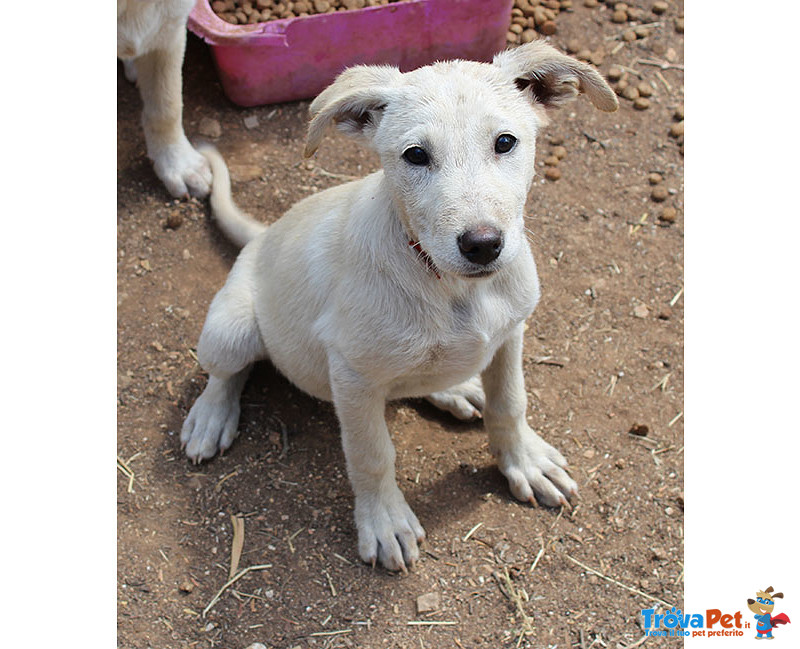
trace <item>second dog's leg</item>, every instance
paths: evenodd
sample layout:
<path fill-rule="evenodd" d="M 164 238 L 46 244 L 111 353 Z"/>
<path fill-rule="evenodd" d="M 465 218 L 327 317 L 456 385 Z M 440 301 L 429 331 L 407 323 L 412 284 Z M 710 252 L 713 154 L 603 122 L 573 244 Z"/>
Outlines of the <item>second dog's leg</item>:
<path fill-rule="evenodd" d="M 522 326 L 520 325 L 498 350 L 489 366 L 482 374 L 483 384 L 486 394 L 486 405 L 484 419 L 489 436 L 490 451 L 497 457 L 500 470 L 507 477 L 513 496 L 522 501 L 534 502 L 534 496 L 547 506 L 557 506 L 566 504 L 568 499 L 577 493 L 577 485 L 566 472 L 567 462 L 558 451 L 539 437 L 529 426 L 526 420 L 527 395 L 525 391 L 522 364 Z"/>
<path fill-rule="evenodd" d="M 153 160 L 155 172 L 173 196 L 182 197 L 191 194 L 198 197 L 204 197 L 210 192 L 211 172 L 208 163 L 191 145 L 185 135 L 182 125 L 182 67 L 187 32 L 181 25 L 169 47 L 152 51 L 137 58 L 135 64 L 138 83 L 143 102 L 143 126 L 149 157 Z"/>
<path fill-rule="evenodd" d="M 202 366 L 209 374 L 208 384 L 191 409 L 181 431 L 181 441 L 189 458 L 196 462 L 209 458 L 229 447 L 237 436 L 240 411 L 240 397 L 252 364 L 256 361 L 265 358 L 266 354 L 254 314 L 250 287 L 251 263 L 257 248 L 245 248 L 237 260 L 225 284 L 212 301 L 197 348 L 198 358 Z"/>
<path fill-rule="evenodd" d="M 418 543 L 424 539 L 425 533 L 395 482 L 395 453 L 385 421 L 385 394 L 376 391 L 340 358 L 332 357 L 329 361 L 334 404 L 340 422 L 342 438 L 348 473 L 355 495 L 355 519 L 358 532 L 359 553 L 364 562 L 375 564 L 376 560 L 390 570 L 404 570 L 415 563 L 419 557 Z"/>

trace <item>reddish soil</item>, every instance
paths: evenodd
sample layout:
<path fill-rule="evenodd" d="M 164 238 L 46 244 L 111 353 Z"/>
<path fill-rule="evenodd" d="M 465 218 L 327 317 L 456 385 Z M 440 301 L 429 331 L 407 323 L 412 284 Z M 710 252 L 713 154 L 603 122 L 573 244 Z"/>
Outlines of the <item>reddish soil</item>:
<path fill-rule="evenodd" d="M 604 49 L 601 73 L 618 64 L 631 69 L 629 80 L 651 84 L 650 108 L 637 110 L 624 98 L 617 114 L 601 114 L 582 98 L 557 112 L 538 145 L 542 162 L 561 141 L 567 152 L 558 181 L 544 180 L 544 165 L 529 197 L 528 218 L 544 296 L 527 325 L 525 368 L 531 425 L 566 455 L 582 493 L 572 512 L 533 507 L 516 503 L 491 457 L 480 423 L 460 423 L 418 400 L 389 404 L 386 418 L 396 446 L 398 481 L 428 534 L 421 561 L 408 576 L 363 566 L 357 555 L 351 500 L 333 407 L 297 391 L 266 362 L 258 367 L 244 390 L 240 438 L 224 456 L 195 467 L 182 454 L 177 432 L 207 379 L 192 355 L 209 303 L 222 284 L 237 253 L 209 221 L 205 202 L 171 200 L 155 177 L 144 152 L 138 92 L 118 72 L 118 455 L 134 474 L 132 485 L 120 470 L 118 486 L 118 646 L 127 649 L 213 648 L 244 649 L 256 641 L 274 649 L 340 647 L 624 647 L 643 638 L 640 609 L 683 604 L 683 303 L 683 142 L 669 135 L 676 109 L 683 106 L 683 35 L 674 28 L 683 3 L 672 2 L 666 15 L 656 17 L 644 0 L 642 23 L 655 23 L 647 37 L 629 43 L 618 38 L 627 26 L 612 23 L 610 8 L 577 6 L 558 16 L 558 33 L 549 39 L 562 50 L 575 38 L 593 51 Z M 215 142 L 231 166 L 235 199 L 252 214 L 271 222 L 301 197 L 377 169 L 377 159 L 343 136 L 330 133 L 313 163 L 301 157 L 308 102 L 241 109 L 224 98 L 206 45 L 191 37 L 184 67 L 184 124 L 192 139 L 203 117 L 217 119 L 223 132 Z M 234 515 L 244 517 L 245 541 L 239 568 L 261 565 L 227 588 L 205 617 L 202 613 L 228 578 Z M 664 203 L 653 202 L 647 175 L 658 171 L 670 192 Z M 437 593 L 437 611 L 417 614 L 417 597 Z M 657 220 L 666 205 L 677 209 L 675 222 Z M 243 125 L 248 116 L 259 117 L 255 129 Z M 629 433 L 633 426 L 648 427 L 645 436 Z M 663 70 L 642 60 L 672 63 Z M 282 443 L 281 422 L 287 429 L 288 449 Z"/>

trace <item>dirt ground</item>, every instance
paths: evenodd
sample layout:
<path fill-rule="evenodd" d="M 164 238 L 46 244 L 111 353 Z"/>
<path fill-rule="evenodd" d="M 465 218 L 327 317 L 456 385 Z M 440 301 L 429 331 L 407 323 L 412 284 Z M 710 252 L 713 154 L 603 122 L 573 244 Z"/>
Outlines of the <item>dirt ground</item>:
<path fill-rule="evenodd" d="M 625 98 L 616 114 L 600 114 L 583 97 L 556 113 L 539 143 L 539 175 L 530 194 L 527 213 L 544 296 L 528 323 L 524 363 L 531 425 L 565 454 L 582 492 L 572 512 L 538 508 L 516 503 L 490 455 L 481 425 L 460 423 L 418 400 L 389 404 L 386 417 L 396 447 L 398 482 L 428 534 L 418 566 L 406 576 L 364 566 L 357 556 L 351 500 L 333 407 L 298 392 L 266 362 L 255 370 L 244 392 L 239 439 L 226 454 L 200 466 L 191 465 L 181 452 L 177 432 L 206 379 L 193 354 L 209 302 L 223 283 L 237 253 L 209 221 L 205 202 L 171 200 L 152 172 L 142 139 L 138 93 L 118 71 L 118 457 L 125 464 L 118 473 L 118 647 L 129 649 L 213 648 L 244 649 L 257 641 L 272 649 L 358 647 L 627 647 L 643 639 L 640 609 L 683 604 L 683 142 L 669 134 L 683 103 L 683 34 L 674 27 L 684 3 L 671 1 L 666 14 L 654 15 L 651 0 L 642 0 L 637 23 L 614 24 L 611 8 L 576 6 L 558 16 L 553 43 L 564 51 L 574 41 L 603 56 L 597 67 L 606 75 L 614 64 L 628 69 L 628 82 L 650 85 L 649 109 L 638 110 Z M 184 123 L 189 138 L 197 137 L 203 117 L 218 120 L 222 134 L 213 140 L 231 165 L 237 202 L 260 219 L 273 221 L 299 198 L 377 169 L 377 158 L 341 135 L 329 134 L 313 162 L 301 158 L 308 102 L 244 109 L 232 105 L 222 93 L 207 46 L 191 36 L 184 68 Z M 203 614 L 229 577 L 234 515 L 245 521 L 240 570 L 254 565 Z M 543 162 L 560 145 L 566 149 L 557 181 L 546 180 Z M 661 173 L 667 200 L 654 202 L 649 174 Z M 649 23 L 649 34 L 630 43 L 621 36 L 627 28 Z M 435 611 L 417 613 L 417 597 L 430 594 Z M 665 207 L 677 208 L 674 222 L 659 220 Z M 659 646 L 681 642 L 659 638 Z M 646 425 L 646 435 L 629 432 Z"/>

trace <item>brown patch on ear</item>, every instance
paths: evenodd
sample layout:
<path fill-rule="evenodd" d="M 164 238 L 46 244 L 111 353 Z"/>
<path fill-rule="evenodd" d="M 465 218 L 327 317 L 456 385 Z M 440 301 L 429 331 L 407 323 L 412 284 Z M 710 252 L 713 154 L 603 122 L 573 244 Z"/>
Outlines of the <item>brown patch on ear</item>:
<path fill-rule="evenodd" d="M 559 106 L 572 100 L 580 93 L 585 93 L 595 107 L 606 112 L 616 111 L 619 105 L 616 95 L 599 73 L 589 65 L 559 52 L 554 48 L 542 41 L 534 41 L 530 43 L 498 54 L 492 63 L 513 76 L 513 80 L 518 89 L 531 92 L 532 101 L 548 107 Z"/>

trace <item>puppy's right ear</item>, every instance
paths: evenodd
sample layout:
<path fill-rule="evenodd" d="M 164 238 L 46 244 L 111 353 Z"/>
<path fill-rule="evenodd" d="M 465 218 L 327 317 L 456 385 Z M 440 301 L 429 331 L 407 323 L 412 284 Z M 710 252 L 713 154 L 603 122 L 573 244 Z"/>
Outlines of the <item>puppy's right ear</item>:
<path fill-rule="evenodd" d="M 362 66 L 348 68 L 312 102 L 310 108 L 311 120 L 309 125 L 304 153 L 304 157 L 310 157 L 318 149 L 325 131 L 331 123 L 335 123 L 340 130 L 360 139 L 370 140 L 380 120 L 381 112 L 391 98 L 392 88 L 396 87 L 401 75 L 397 68 L 388 66 Z"/>

